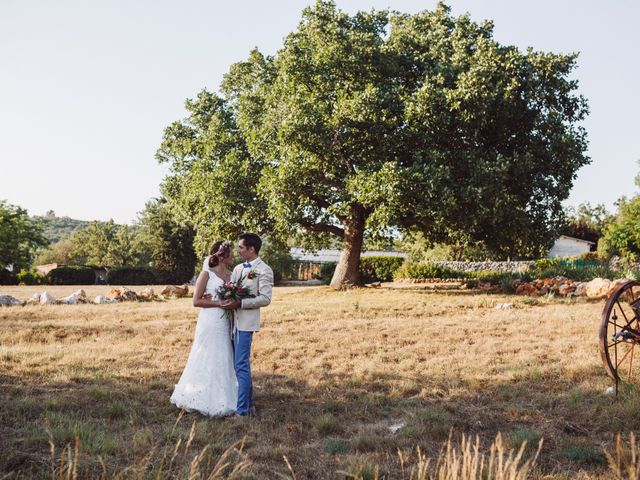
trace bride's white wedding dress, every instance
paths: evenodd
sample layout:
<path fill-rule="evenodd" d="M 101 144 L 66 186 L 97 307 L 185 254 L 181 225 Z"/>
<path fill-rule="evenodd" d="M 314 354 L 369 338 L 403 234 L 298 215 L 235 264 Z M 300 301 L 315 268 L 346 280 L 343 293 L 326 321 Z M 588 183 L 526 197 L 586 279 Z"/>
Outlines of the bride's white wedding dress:
<path fill-rule="evenodd" d="M 184 370 L 179 381 L 176 385 L 170 401 L 178 407 L 188 411 L 196 411 L 209 416 L 226 416 L 235 413 L 237 401 L 237 380 L 233 364 L 232 344 L 230 334 L 230 324 L 225 315 L 225 310 L 218 308 L 200 308 L 193 344 Z M 207 269 L 209 276 L 205 291 L 212 294 L 216 300 L 216 289 L 224 283 L 222 279 L 211 271 Z"/>

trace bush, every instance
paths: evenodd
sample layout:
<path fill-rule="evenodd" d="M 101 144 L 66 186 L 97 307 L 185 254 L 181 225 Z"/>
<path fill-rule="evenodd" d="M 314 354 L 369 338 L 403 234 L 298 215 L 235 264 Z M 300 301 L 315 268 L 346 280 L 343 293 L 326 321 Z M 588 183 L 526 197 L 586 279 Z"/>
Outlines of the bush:
<path fill-rule="evenodd" d="M 108 285 L 145 285 L 156 284 L 157 280 L 151 268 L 143 267 L 122 266 L 120 267 L 113 267 L 107 272 L 106 281 Z"/>
<path fill-rule="evenodd" d="M 440 279 L 445 278 L 459 278 L 464 275 L 460 273 L 433 263 L 412 263 L 406 262 L 395 271 L 393 278 L 397 280 L 404 279 L 414 279 L 418 280 L 436 278 Z"/>
<path fill-rule="evenodd" d="M 185 283 L 187 281 L 191 280 L 191 278 L 185 281 L 183 274 L 181 279 L 181 275 L 179 273 L 171 270 L 165 270 L 153 268 L 149 268 L 154 277 L 154 282 L 148 284 L 164 284 L 168 285 L 171 284 L 176 285 Z"/>
<path fill-rule="evenodd" d="M 325 263 L 321 265 L 319 275 L 316 277 L 324 283 L 328 285 L 330 283 L 336 268 L 337 264 L 336 262 L 328 262 L 330 263 Z"/>
<path fill-rule="evenodd" d="M 91 285 L 95 284 L 96 277 L 95 272 L 92 268 L 79 266 L 60 266 L 50 271 L 46 276 L 46 283 L 53 285 Z"/>
<path fill-rule="evenodd" d="M 266 241 L 264 246 L 260 252 L 260 258 L 264 260 L 272 269 L 274 273 L 274 282 L 282 281 L 283 275 L 291 275 L 294 265 L 294 261 L 289 252 L 289 248 L 285 245 L 272 241 Z"/>
<path fill-rule="evenodd" d="M 44 283 L 45 279 L 42 275 L 38 274 L 35 270 L 21 270 L 17 276 L 18 281 L 20 285 L 38 285 Z"/>
<path fill-rule="evenodd" d="M 191 267 L 187 265 L 183 265 L 176 269 L 164 269 L 152 267 L 135 267 L 136 268 L 144 268 L 152 273 L 154 280 L 153 282 L 148 284 L 181 285 L 190 282 L 194 276 L 195 271 L 195 267 Z M 135 268 L 133 267 L 126 267 L 129 268 Z M 120 268 L 119 266 L 114 268 Z"/>
<path fill-rule="evenodd" d="M 555 258 L 553 259 L 543 259 L 537 260 L 531 269 L 530 274 L 536 278 L 546 278 L 558 276 L 563 276 L 576 281 L 588 281 L 598 277 L 603 278 L 613 279 L 618 276 L 616 272 L 610 269 L 607 263 L 600 261 L 587 259 L 573 258 Z"/>
<path fill-rule="evenodd" d="M 361 280 L 366 283 L 381 281 L 391 281 L 396 270 L 403 264 L 404 258 L 400 257 L 384 256 L 377 256 L 373 257 L 361 257 L 360 272 Z"/>
<path fill-rule="evenodd" d="M 0 285 L 18 285 L 19 282 L 17 277 L 16 274 L 4 268 L 0 268 Z"/>
<path fill-rule="evenodd" d="M 505 293 L 514 293 L 515 291 L 514 283 L 516 280 L 531 281 L 532 279 L 528 273 L 521 273 L 501 272 L 486 270 L 485 271 L 471 272 L 467 273 L 466 276 L 469 280 L 466 284 L 471 287 L 476 288 L 479 282 L 489 283 L 493 285 L 499 285 L 502 292 Z"/>

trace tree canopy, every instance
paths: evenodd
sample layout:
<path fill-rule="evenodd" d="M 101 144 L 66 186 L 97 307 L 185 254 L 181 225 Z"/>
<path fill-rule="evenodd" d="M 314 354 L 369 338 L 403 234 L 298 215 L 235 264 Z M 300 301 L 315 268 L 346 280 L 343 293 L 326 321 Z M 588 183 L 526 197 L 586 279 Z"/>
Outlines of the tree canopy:
<path fill-rule="evenodd" d="M 183 225 L 177 222 L 167 205 L 166 199 L 161 198 L 148 201 L 144 210 L 140 215 L 139 228 L 137 236 L 138 242 L 144 246 L 148 253 L 151 266 L 157 269 L 170 273 L 173 277 L 167 279 L 174 283 L 181 283 L 189 281 L 193 276 L 197 260 L 193 245 L 195 233 L 193 227 Z"/>
<path fill-rule="evenodd" d="M 616 214 L 608 221 L 603 230 L 603 236 L 598 245 L 599 255 L 607 257 L 615 254 L 622 255 L 626 260 L 636 262 L 640 259 L 640 193 L 629 199 L 623 196 L 616 202 L 617 210 Z M 640 188 L 640 174 L 635 177 L 635 185 Z"/>
<path fill-rule="evenodd" d="M 136 230 L 133 226 L 116 224 L 112 219 L 106 222 L 92 221 L 88 226 L 74 234 L 71 238 L 75 246 L 73 253 L 76 258 L 83 258 L 87 264 L 110 266 L 139 265 L 146 263 L 148 254 L 145 248 L 141 248 L 136 238 Z"/>
<path fill-rule="evenodd" d="M 593 206 L 588 202 L 579 205 L 576 209 L 571 207 L 567 209 L 567 219 L 566 224 L 561 231 L 564 235 L 586 240 L 596 243 L 603 235 L 605 227 L 612 219 L 612 215 L 608 213 L 604 204 L 600 204 Z"/>
<path fill-rule="evenodd" d="M 312 246 L 330 234 L 342 240 L 343 252 L 331 284 L 336 288 L 356 282 L 364 234 L 374 236 L 405 229 L 421 230 L 429 241 L 479 242 L 501 256 L 533 256 L 548 247 L 564 218 L 561 203 L 568 195 L 577 170 L 587 163 L 585 130 L 579 125 L 588 112 L 586 100 L 576 93 L 578 83 L 570 78 L 578 56 L 520 50 L 494 41 L 492 22 L 475 23 L 466 15 L 454 18 L 446 5 L 412 15 L 386 11 L 359 12 L 351 16 L 339 10 L 333 2 L 321 1 L 303 11 L 301 22 L 274 57 L 252 50 L 247 60 L 232 65 L 217 94 L 205 91 L 186 103 L 187 117 L 168 126 L 156 157 L 172 167 L 162 189 L 174 209 L 195 226 L 200 244 L 248 229 L 281 237 L 296 236 L 303 245 Z"/>
<path fill-rule="evenodd" d="M 48 243 L 43 233 L 43 224 L 29 217 L 27 211 L 20 207 L 9 204 L 5 200 L 0 200 L 0 268 L 11 267 L 15 272 L 30 267 L 37 249 Z"/>

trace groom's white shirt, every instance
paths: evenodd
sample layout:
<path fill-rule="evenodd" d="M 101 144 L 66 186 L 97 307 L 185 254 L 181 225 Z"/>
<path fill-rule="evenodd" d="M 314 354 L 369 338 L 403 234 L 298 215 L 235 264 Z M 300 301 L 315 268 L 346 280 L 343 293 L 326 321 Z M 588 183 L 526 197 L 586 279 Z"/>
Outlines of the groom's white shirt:
<path fill-rule="evenodd" d="M 232 273 L 231 280 L 234 282 L 241 278 L 243 283 L 255 297 L 243 299 L 240 307 L 235 313 L 236 329 L 242 331 L 250 331 L 257 332 L 260 328 L 260 308 L 267 306 L 271 303 L 272 292 L 274 281 L 273 271 L 269 266 L 258 257 L 250 263 L 251 267 L 244 268 L 244 262 L 236 266 Z M 253 279 L 248 279 L 249 272 L 253 272 Z"/>

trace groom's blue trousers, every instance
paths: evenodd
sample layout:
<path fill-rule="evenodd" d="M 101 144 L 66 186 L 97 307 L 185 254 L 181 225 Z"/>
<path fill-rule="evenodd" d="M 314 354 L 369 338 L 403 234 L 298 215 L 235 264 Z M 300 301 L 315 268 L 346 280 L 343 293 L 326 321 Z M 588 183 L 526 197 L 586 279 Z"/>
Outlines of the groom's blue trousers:
<path fill-rule="evenodd" d="M 237 330 L 234 336 L 234 365 L 238 383 L 238 397 L 236 413 L 240 415 L 247 415 L 249 410 L 253 405 L 253 398 L 251 374 L 250 359 L 253 332 L 249 331 L 241 331 Z"/>

